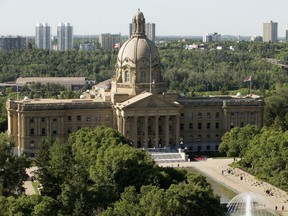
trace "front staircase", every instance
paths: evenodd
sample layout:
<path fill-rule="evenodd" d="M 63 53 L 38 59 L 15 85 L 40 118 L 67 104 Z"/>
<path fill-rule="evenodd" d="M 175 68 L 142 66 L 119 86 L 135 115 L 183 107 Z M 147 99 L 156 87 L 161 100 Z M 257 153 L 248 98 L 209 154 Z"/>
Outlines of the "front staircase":
<path fill-rule="evenodd" d="M 183 149 L 179 149 L 161 148 L 148 148 L 150 149 L 145 149 L 151 156 L 157 164 L 158 163 L 171 163 L 184 162 L 188 160 L 187 157 L 184 152 Z"/>

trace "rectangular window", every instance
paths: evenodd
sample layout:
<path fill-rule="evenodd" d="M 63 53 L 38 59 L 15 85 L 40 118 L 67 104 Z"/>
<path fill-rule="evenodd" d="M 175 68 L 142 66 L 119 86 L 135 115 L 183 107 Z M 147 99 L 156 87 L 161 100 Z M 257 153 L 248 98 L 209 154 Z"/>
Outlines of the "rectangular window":
<path fill-rule="evenodd" d="M 211 118 L 211 113 L 209 111 L 207 114 L 207 118 Z"/>
<path fill-rule="evenodd" d="M 55 117 L 53 117 L 52 120 L 53 122 L 57 122 L 57 118 Z"/>
<path fill-rule="evenodd" d="M 67 131 L 68 134 L 72 133 L 72 126 L 68 126 Z"/>
<path fill-rule="evenodd" d="M 106 114 L 105 117 L 105 121 L 110 121 L 110 115 Z"/>
<path fill-rule="evenodd" d="M 232 119 L 235 115 L 234 113 L 231 113 L 231 114 Z"/>
<path fill-rule="evenodd" d="M 100 115 L 96 116 L 96 121 L 100 121 L 100 116 L 98 116 Z"/>
<path fill-rule="evenodd" d="M 189 129 L 193 129 L 193 123 L 189 123 Z"/>
<path fill-rule="evenodd" d="M 41 122 L 45 122 L 45 117 L 41 117 Z"/>
<path fill-rule="evenodd" d="M 76 119 L 78 120 L 76 121 L 81 121 L 81 116 L 79 114 Z"/>
<path fill-rule="evenodd" d="M 70 121 L 68 122 L 72 121 L 72 116 L 67 116 L 67 121 Z"/>
<path fill-rule="evenodd" d="M 220 115 L 219 112 L 216 112 L 215 115 L 216 118 L 219 118 Z"/>
<path fill-rule="evenodd" d="M 34 128 L 30 128 L 30 135 L 33 136 L 34 134 Z"/>
<path fill-rule="evenodd" d="M 211 128 L 211 124 L 209 123 L 207 123 L 207 129 L 210 129 Z"/>
<path fill-rule="evenodd" d="M 34 117 L 30 118 L 30 123 L 34 123 L 34 118 L 32 118 Z"/>
<path fill-rule="evenodd" d="M 202 123 L 198 123 L 198 129 L 202 129 Z"/>
<path fill-rule="evenodd" d="M 215 128 L 218 129 L 219 129 L 219 122 L 216 122 L 215 124 Z"/>
<path fill-rule="evenodd" d="M 52 131 L 52 135 L 57 135 L 57 129 L 53 129 Z"/>
<path fill-rule="evenodd" d="M 182 122 L 180 125 L 180 129 L 183 130 L 184 128 L 184 124 Z"/>
<path fill-rule="evenodd" d="M 47 129 L 43 128 L 41 130 L 41 135 L 46 135 L 46 130 Z"/>
<path fill-rule="evenodd" d="M 202 113 L 198 113 L 198 119 L 201 119 L 202 117 Z"/>
<path fill-rule="evenodd" d="M 184 119 L 184 113 L 181 113 L 180 118 L 183 119 Z"/>
<path fill-rule="evenodd" d="M 89 122 L 91 121 L 91 116 L 89 115 L 86 116 L 86 121 Z"/>

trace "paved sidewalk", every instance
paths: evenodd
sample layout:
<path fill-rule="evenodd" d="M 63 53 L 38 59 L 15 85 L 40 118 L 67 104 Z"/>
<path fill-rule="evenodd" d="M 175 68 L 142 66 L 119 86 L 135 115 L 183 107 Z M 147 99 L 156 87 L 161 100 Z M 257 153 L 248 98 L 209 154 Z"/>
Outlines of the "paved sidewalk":
<path fill-rule="evenodd" d="M 247 173 L 239 169 L 236 169 L 229 167 L 229 164 L 233 162 L 233 159 L 211 159 L 213 158 L 204 161 L 194 162 L 170 163 L 163 163 L 159 164 L 160 166 L 187 167 L 193 167 L 195 168 L 204 174 L 230 188 L 239 193 L 251 192 L 261 194 L 266 202 L 266 205 L 269 210 L 273 212 L 276 206 L 278 210 L 276 213 L 283 216 L 288 216 L 288 197 L 285 192 L 267 183 L 257 181 L 254 177 Z M 267 190 L 274 195 L 267 195 Z M 284 211 L 282 211 L 282 206 L 284 206 Z"/>
<path fill-rule="evenodd" d="M 30 180 L 28 180 L 24 182 L 25 194 L 27 195 L 31 195 L 36 194 L 36 193 L 32 185 L 32 181 Z M 36 170 L 38 168 L 36 167 L 32 167 L 27 169 L 26 168 L 26 172 L 29 176 L 30 177 L 34 175 L 31 172 Z"/>

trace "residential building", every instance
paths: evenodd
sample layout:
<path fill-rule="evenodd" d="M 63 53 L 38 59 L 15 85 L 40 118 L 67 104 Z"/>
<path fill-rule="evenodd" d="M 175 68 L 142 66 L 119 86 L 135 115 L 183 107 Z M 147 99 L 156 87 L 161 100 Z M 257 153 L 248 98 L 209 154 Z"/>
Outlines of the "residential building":
<path fill-rule="evenodd" d="M 36 48 L 41 49 L 46 49 L 51 50 L 51 30 L 50 26 L 46 23 L 38 23 L 36 27 L 36 29 L 35 44 Z"/>
<path fill-rule="evenodd" d="M 20 50 L 27 49 L 27 39 L 26 37 L 14 36 L 4 36 L 0 37 L 0 52 L 1 50 L 3 51 Z"/>
<path fill-rule="evenodd" d="M 70 23 L 59 23 L 58 27 L 57 28 L 57 50 L 72 50 L 73 48 L 73 26 L 70 25 Z"/>
<path fill-rule="evenodd" d="M 221 41 L 221 34 L 219 34 L 216 32 L 212 33 L 214 34 L 207 34 L 203 36 L 203 42 L 208 43 L 212 42 Z"/>
<path fill-rule="evenodd" d="M 156 35 L 155 30 L 155 23 L 146 23 L 145 28 L 145 30 L 147 38 L 155 43 L 155 33 Z"/>
<path fill-rule="evenodd" d="M 79 46 L 79 50 L 83 50 L 87 51 L 96 50 L 97 46 L 96 43 L 92 43 L 91 42 L 87 43 L 81 43 Z"/>
<path fill-rule="evenodd" d="M 278 39 L 278 24 L 277 22 L 269 21 L 271 22 L 263 23 L 263 42 L 276 42 Z"/>
<path fill-rule="evenodd" d="M 118 43 L 120 47 L 120 40 L 121 36 L 120 32 L 119 34 L 114 34 L 106 33 L 104 34 L 100 34 L 99 37 L 99 43 L 102 49 L 106 50 L 110 50 L 114 48 L 116 45 L 116 43 L 118 48 Z"/>
<path fill-rule="evenodd" d="M 262 97 L 254 95 L 242 96 L 238 94 L 234 96 L 221 95 L 217 96 L 197 96 L 187 97 L 174 93 L 167 93 L 161 71 L 160 57 L 156 45 L 145 36 L 145 20 L 143 14 L 139 9 L 133 19 L 132 35 L 119 49 L 115 70 L 115 75 L 110 79 L 96 85 L 82 95 L 80 99 L 57 100 L 53 99 L 39 99 L 7 100 L 6 106 L 8 113 L 8 132 L 15 138 L 17 154 L 24 152 L 31 156 L 35 156 L 39 147 L 42 138 L 47 135 L 58 138 L 61 143 L 67 141 L 69 134 L 84 127 L 94 128 L 101 125 L 111 127 L 123 134 L 132 145 L 138 148 L 175 148 L 184 145 L 190 151 L 196 152 L 209 151 L 217 151 L 222 135 L 234 127 L 242 127 L 248 124 L 257 125 L 260 129 L 263 124 L 263 111 L 264 103 Z"/>

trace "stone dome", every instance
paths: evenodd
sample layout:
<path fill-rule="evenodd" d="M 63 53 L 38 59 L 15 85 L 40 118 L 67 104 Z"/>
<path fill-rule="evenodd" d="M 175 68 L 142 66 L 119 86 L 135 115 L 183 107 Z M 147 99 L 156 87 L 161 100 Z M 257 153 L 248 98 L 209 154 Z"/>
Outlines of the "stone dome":
<path fill-rule="evenodd" d="M 127 41 L 123 44 L 119 51 L 117 61 L 117 65 L 118 67 L 133 66 L 141 66 L 146 65 L 150 66 L 150 60 L 153 67 L 155 64 L 160 65 L 160 61 L 159 54 L 157 48 L 153 42 L 147 38 L 146 37 L 140 38 L 142 37 L 132 37 Z"/>
<path fill-rule="evenodd" d="M 132 33 L 131 38 L 126 41 L 121 47 L 118 54 L 117 58 L 116 69 L 116 74 L 112 81 L 112 93 L 126 93 L 130 95 L 135 95 L 144 91 L 149 91 L 155 93 L 162 93 L 164 90 L 165 84 L 161 74 L 160 60 L 159 53 L 155 44 L 145 36 L 145 19 L 143 14 L 139 9 L 136 14 L 132 20 Z"/>

